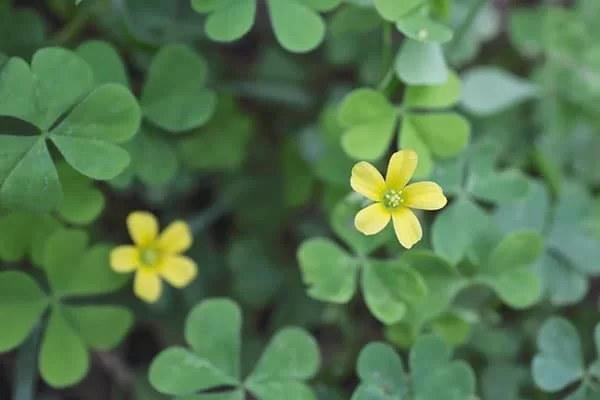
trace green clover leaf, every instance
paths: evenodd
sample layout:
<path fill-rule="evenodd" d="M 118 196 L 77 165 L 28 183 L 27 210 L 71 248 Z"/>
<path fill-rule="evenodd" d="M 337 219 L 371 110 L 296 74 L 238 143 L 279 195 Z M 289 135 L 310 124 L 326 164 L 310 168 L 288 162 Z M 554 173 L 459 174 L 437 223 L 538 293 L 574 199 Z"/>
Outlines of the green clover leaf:
<path fill-rule="evenodd" d="M 585 372 L 585 368 L 579 335 L 575 327 L 567 320 L 557 317 L 551 317 L 543 324 L 538 333 L 537 341 L 539 353 L 532 360 L 532 371 L 534 382 L 538 387 L 547 392 L 556 392 L 581 379 Z"/>
<path fill-rule="evenodd" d="M 492 288 L 502 300 L 506 304 L 516 309 L 526 308 L 538 301 L 541 295 L 541 282 L 537 273 L 529 267 L 539 259 L 543 249 L 543 241 L 540 234 L 533 231 L 523 230 L 506 235 L 493 249 L 486 259 L 482 261 L 476 280 Z"/>
<path fill-rule="evenodd" d="M 49 47 L 35 52 L 30 67 L 20 58 L 11 58 L 0 71 L 0 99 L 0 115 L 19 118 L 31 124 L 30 129 L 31 136 L 12 136 L 10 131 L 0 137 L 0 144 L 3 156 L 0 162 L 0 198 L 6 205 L 30 208 L 36 210 L 49 210 L 60 204 L 62 190 L 58 175 L 47 146 L 47 140 L 52 141 L 69 165 L 81 173 L 93 179 L 104 180 L 110 179 L 120 173 L 129 162 L 129 156 L 118 144 L 135 134 L 140 121 L 139 107 L 129 91 L 121 86 L 106 84 L 92 90 L 93 75 L 87 63 L 75 54 L 67 50 Z M 20 93 L 15 102 L 8 93 Z M 58 124 L 57 119 L 66 114 Z"/>
<path fill-rule="evenodd" d="M 127 71 L 125 65 L 116 49 L 108 42 L 97 40 L 89 40 L 80 45 L 76 50 L 77 54 L 87 62 L 93 71 L 94 77 L 96 84 L 119 83 L 129 88 L 129 79 L 127 75 Z"/>
<path fill-rule="evenodd" d="M 242 399 L 246 389 L 259 400 L 274 400 L 288 395 L 301 400 L 311 400 L 315 398 L 313 392 L 303 381 L 311 378 L 316 374 L 320 361 L 318 346 L 312 337 L 302 329 L 290 327 L 283 329 L 276 333 L 248 377 L 242 381 L 240 361 L 241 353 L 241 312 L 238 305 L 227 299 L 210 299 L 202 302 L 193 309 L 188 316 L 185 329 L 186 340 L 192 349 L 173 347 L 166 349 L 155 358 L 150 368 L 149 379 L 153 386 L 162 393 L 176 395 L 181 399 Z M 194 394 L 218 387 L 222 387 L 219 392 Z"/>
<path fill-rule="evenodd" d="M 47 239 L 60 225 L 53 217 L 45 213 L 34 213 L 23 211 L 14 211 L 2 215 L 0 218 L 0 259 L 9 262 L 14 262 L 29 257 L 34 265 L 41 266 L 43 259 L 44 245 Z"/>
<path fill-rule="evenodd" d="M 342 0 L 268 0 L 267 5 L 271 22 L 275 36 L 282 47 L 291 52 L 301 53 L 310 51 L 319 46 L 325 35 L 325 24 L 319 12 L 328 11 L 340 4 Z M 200 13 L 209 13 L 205 26 L 207 36 L 213 40 L 221 42 L 229 42 L 237 40 L 249 32 L 254 24 L 256 15 L 256 0 L 191 0 L 193 8 Z"/>
<path fill-rule="evenodd" d="M 425 3 L 425 0 L 409 0 L 400 2 L 393 0 L 373 0 L 373 3 L 378 13 L 385 19 L 389 21 L 394 22 L 413 11 L 417 8 Z"/>
<path fill-rule="evenodd" d="M 399 79 L 409 85 L 440 85 L 445 83 L 448 79 L 448 69 L 441 45 L 437 43 L 426 43 L 408 38 L 403 42 L 395 61 L 395 72 Z"/>
<path fill-rule="evenodd" d="M 115 346 L 125 335 L 133 323 L 133 314 L 121 307 L 106 305 L 76 305 L 69 303 L 72 299 L 112 292 L 125 284 L 126 278 L 113 272 L 109 265 L 110 246 L 100 245 L 87 249 L 87 235 L 82 231 L 67 229 L 58 229 L 47 240 L 44 247 L 42 264 L 48 283 L 50 294 L 45 294 L 29 276 L 23 273 L 8 271 L 0 274 L 0 285 L 2 289 L 0 315 L 15 321 L 11 329 L 4 330 L 0 336 L 0 350 L 7 350 L 22 343 L 38 321 L 46 308 L 50 308 L 49 317 L 42 340 L 39 358 L 39 367 L 42 378 L 51 386 L 58 388 L 70 386 L 83 379 L 89 368 L 88 348 L 95 350 L 106 350 Z"/>
<path fill-rule="evenodd" d="M 105 202 L 104 196 L 100 190 L 95 187 L 92 180 L 79 173 L 71 167 L 66 162 L 62 162 L 56 165 L 59 178 L 63 185 L 63 200 L 57 210 L 62 219 L 67 222 L 73 224 L 85 225 L 90 223 L 97 219 L 104 208 Z"/>
<path fill-rule="evenodd" d="M 343 199 L 333 208 L 331 226 L 353 251 L 355 255 L 349 254 L 346 250 L 327 238 L 312 238 L 303 242 L 298 250 L 297 255 L 304 281 L 308 286 L 308 295 L 318 300 L 340 304 L 348 303 L 354 296 L 357 288 L 358 274 L 361 269 L 361 288 L 368 308 L 375 317 L 386 324 L 392 324 L 401 320 L 405 315 L 408 304 L 421 301 L 427 292 L 427 288 L 420 274 L 401 260 L 382 261 L 368 258 L 369 253 L 380 247 L 390 238 L 386 235 L 364 237 L 353 228 L 353 217 L 359 209 L 358 204 Z"/>
<path fill-rule="evenodd" d="M 431 174 L 434 164 L 434 158 L 441 159 L 447 159 L 457 156 L 466 146 L 470 137 L 470 126 L 467 120 L 457 113 L 443 110 L 456 104 L 460 96 L 460 81 L 454 72 L 449 72 L 448 77 L 444 84 L 435 86 L 409 86 L 405 96 L 403 117 L 399 137 L 399 148 L 412 148 L 419 154 L 419 163 L 415 172 L 415 177 L 426 177 Z"/>
<path fill-rule="evenodd" d="M 34 51 L 43 46 L 46 40 L 47 30 L 46 22 L 37 12 L 27 9 L 10 9 L 5 12 L 0 12 L 0 50 L 10 56 L 26 58 L 30 58 Z"/>
<path fill-rule="evenodd" d="M 461 101 L 463 106 L 472 113 L 478 116 L 486 116 L 497 113 L 520 104 L 527 100 L 537 97 L 538 93 L 538 89 L 533 84 L 526 80 L 513 75 L 508 72 L 496 67 L 483 66 L 470 69 L 463 76 L 463 83 L 464 93 Z M 495 93 L 491 97 L 490 93 Z"/>
<path fill-rule="evenodd" d="M 597 261 L 600 254 L 592 244 L 595 240 L 593 235 L 586 231 L 585 224 L 592 218 L 593 200 L 584 188 L 572 182 L 566 182 L 552 216 L 550 217 L 550 200 L 548 192 L 541 182 L 531 181 L 529 193 L 523 198 L 500 206 L 494 214 L 494 219 L 498 227 L 504 232 L 508 233 L 517 229 L 533 229 L 544 233 L 544 253 L 534 267 L 540 276 L 544 293 L 552 304 L 559 306 L 577 303 L 584 297 L 588 289 L 588 276 L 592 276 L 598 272 Z"/>
<path fill-rule="evenodd" d="M 216 105 L 216 96 L 213 91 L 204 88 L 207 81 L 208 68 L 204 59 L 189 47 L 182 45 L 173 44 L 162 47 L 152 61 L 145 84 L 142 91 L 140 102 L 144 117 L 154 124 L 170 132 L 178 133 L 198 127 L 206 123 L 214 112 Z"/>
<path fill-rule="evenodd" d="M 393 348 L 388 344 L 377 342 L 371 343 L 364 347 L 359 356 L 357 372 L 361 379 L 361 383 L 353 395 L 352 400 L 396 400 L 408 399 L 409 393 L 414 393 L 414 398 L 425 400 L 437 400 L 441 399 L 462 400 L 468 399 L 475 391 L 475 377 L 473 371 L 469 365 L 462 361 L 451 361 L 451 349 L 438 337 L 431 335 L 425 335 L 418 338 L 409 355 L 410 378 L 405 374 L 402 360 Z"/>

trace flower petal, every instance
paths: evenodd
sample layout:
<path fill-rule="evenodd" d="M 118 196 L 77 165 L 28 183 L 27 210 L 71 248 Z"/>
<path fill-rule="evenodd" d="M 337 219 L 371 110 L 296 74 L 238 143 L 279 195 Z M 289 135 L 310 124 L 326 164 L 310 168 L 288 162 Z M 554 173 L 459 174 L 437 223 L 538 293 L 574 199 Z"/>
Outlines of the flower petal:
<path fill-rule="evenodd" d="M 156 238 L 158 234 L 158 222 L 155 216 L 148 212 L 140 211 L 136 211 L 129 214 L 127 218 L 127 225 L 131 238 L 136 245 L 140 247 L 145 247 L 150 245 Z"/>
<path fill-rule="evenodd" d="M 165 258 L 159 271 L 161 277 L 165 279 L 168 283 L 177 288 L 182 288 L 188 285 L 197 275 L 197 267 L 195 262 L 188 257 L 180 256 L 171 256 Z"/>
<path fill-rule="evenodd" d="M 138 249 L 134 246 L 119 246 L 113 249 L 110 254 L 110 264 L 112 268 L 115 272 L 123 273 L 132 272 L 140 265 L 139 254 Z"/>
<path fill-rule="evenodd" d="M 389 211 L 380 203 L 375 203 L 359 211 L 354 220 L 356 229 L 366 235 L 373 235 L 378 233 L 385 228 L 385 227 L 389 222 L 391 216 Z"/>
<path fill-rule="evenodd" d="M 355 164 L 352 169 L 351 178 L 351 187 L 357 192 L 374 201 L 380 201 L 382 196 L 386 189 L 385 181 L 377 169 L 370 163 L 363 161 Z"/>
<path fill-rule="evenodd" d="M 437 184 L 433 182 L 418 182 L 407 186 L 402 193 L 403 204 L 408 207 L 417 209 L 428 210 L 437 210 L 443 208 L 447 203 L 447 199 L 444 194 L 441 187 Z"/>
<path fill-rule="evenodd" d="M 149 269 L 141 268 L 136 273 L 134 280 L 134 293 L 142 300 L 149 303 L 155 303 L 160 297 L 162 290 L 162 283 L 157 273 Z"/>
<path fill-rule="evenodd" d="M 386 182 L 389 187 L 398 190 L 402 190 L 412 177 L 416 169 L 418 158 L 417 153 L 412 150 L 403 150 L 396 152 L 391 156 L 388 166 L 386 176 Z"/>
<path fill-rule="evenodd" d="M 193 238 L 188 225 L 185 221 L 175 221 L 168 225 L 158 238 L 158 246 L 163 253 L 174 254 L 186 251 L 191 247 Z"/>
<path fill-rule="evenodd" d="M 419 221 L 415 215 L 410 209 L 403 207 L 403 208 L 396 209 L 392 215 L 393 224 L 395 233 L 400 244 L 406 248 L 409 249 L 422 238 L 422 229 Z"/>

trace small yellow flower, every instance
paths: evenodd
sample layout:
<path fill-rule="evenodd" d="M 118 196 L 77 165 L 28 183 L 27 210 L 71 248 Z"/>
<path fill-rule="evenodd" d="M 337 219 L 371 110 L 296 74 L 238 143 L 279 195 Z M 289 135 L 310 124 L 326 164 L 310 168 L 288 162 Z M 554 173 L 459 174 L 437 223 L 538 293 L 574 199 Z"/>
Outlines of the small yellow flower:
<path fill-rule="evenodd" d="M 197 275 L 197 267 L 195 262 L 188 257 L 180 255 L 192 246 L 192 236 L 187 223 L 180 221 L 173 222 L 159 235 L 158 221 L 152 213 L 136 211 L 127 216 L 127 226 L 134 245 L 117 246 L 111 253 L 110 262 L 113 270 L 120 273 L 129 273 L 135 271 L 134 286 L 134 293 L 141 299 L 149 303 L 155 303 L 159 298 L 162 291 L 162 285 L 161 278 L 176 288 L 182 288 L 188 285 Z"/>
<path fill-rule="evenodd" d="M 419 182 L 408 185 L 407 184 L 412 177 L 416 168 L 418 157 L 415 151 L 409 150 L 402 150 L 393 154 L 389 162 L 385 181 L 377 169 L 368 162 L 359 162 L 352 168 L 351 185 L 354 190 L 375 202 L 357 213 L 355 220 L 355 227 L 365 235 L 373 235 L 383 230 L 392 218 L 396 236 L 401 245 L 409 249 L 422 238 L 422 229 L 419 221 L 415 215 L 410 209 L 435 210 L 441 209 L 448 203 L 440 186 L 433 182 Z"/>

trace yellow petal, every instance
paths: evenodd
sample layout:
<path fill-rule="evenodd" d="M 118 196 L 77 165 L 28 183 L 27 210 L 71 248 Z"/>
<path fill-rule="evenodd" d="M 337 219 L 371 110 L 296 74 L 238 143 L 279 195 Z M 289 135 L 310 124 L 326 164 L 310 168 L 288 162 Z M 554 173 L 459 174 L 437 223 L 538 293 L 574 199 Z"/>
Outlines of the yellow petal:
<path fill-rule="evenodd" d="M 385 181 L 377 169 L 370 163 L 362 161 L 355 164 L 352 169 L 351 178 L 351 187 L 357 192 L 374 201 L 380 201 L 382 196 L 386 189 Z"/>
<path fill-rule="evenodd" d="M 443 208 L 447 203 L 447 199 L 444 194 L 441 187 L 437 184 L 433 182 L 418 182 L 407 186 L 402 193 L 403 204 L 408 207 L 417 209 L 428 210 L 437 210 Z"/>
<path fill-rule="evenodd" d="M 192 236 L 188 224 L 182 221 L 176 221 L 172 223 L 163 231 L 158 240 L 158 246 L 164 253 L 173 254 L 183 252 L 189 249 L 192 244 Z"/>
<path fill-rule="evenodd" d="M 393 154 L 389 161 L 386 176 L 386 182 L 389 187 L 398 190 L 402 190 L 413 176 L 417 165 L 418 157 L 416 152 L 412 150 L 402 150 Z"/>
<path fill-rule="evenodd" d="M 134 293 L 142 300 L 149 303 L 155 303 L 160 297 L 162 290 L 162 283 L 157 273 L 154 271 L 143 268 L 136 272 L 134 280 Z"/>
<path fill-rule="evenodd" d="M 197 267 L 195 262 L 190 258 L 182 256 L 171 256 L 165 258 L 160 269 L 160 274 L 168 283 L 177 288 L 182 288 L 188 285 L 197 275 Z"/>
<path fill-rule="evenodd" d="M 406 248 L 409 249 L 422 238 L 422 229 L 419 221 L 413 212 L 409 208 L 402 208 L 396 209 L 392 215 L 393 224 L 395 233 L 400 244 Z"/>
<path fill-rule="evenodd" d="M 140 264 L 139 255 L 138 249 L 134 246 L 118 246 L 111 251 L 110 258 L 110 264 L 113 270 L 117 272 L 124 273 L 131 272 L 135 270 Z"/>
<path fill-rule="evenodd" d="M 389 222 L 391 216 L 389 211 L 380 203 L 375 203 L 359 211 L 355 218 L 355 228 L 365 235 L 373 235 L 378 233 L 385 228 L 385 227 Z"/>
<path fill-rule="evenodd" d="M 130 214 L 127 218 L 127 225 L 131 238 L 136 245 L 140 247 L 147 247 L 155 240 L 158 234 L 158 222 L 155 216 L 149 212 L 135 211 Z"/>

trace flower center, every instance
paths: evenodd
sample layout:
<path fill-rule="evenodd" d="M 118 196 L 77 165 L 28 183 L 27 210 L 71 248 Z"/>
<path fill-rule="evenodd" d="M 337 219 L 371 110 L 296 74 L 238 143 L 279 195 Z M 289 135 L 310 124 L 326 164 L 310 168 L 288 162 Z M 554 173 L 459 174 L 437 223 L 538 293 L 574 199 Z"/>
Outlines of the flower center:
<path fill-rule="evenodd" d="M 140 262 L 146 266 L 152 266 L 156 264 L 160 257 L 160 255 L 159 251 L 153 248 L 145 248 L 140 251 Z"/>
<path fill-rule="evenodd" d="M 388 209 L 395 209 L 401 206 L 402 202 L 401 191 L 391 190 L 389 190 L 383 195 L 382 200 L 383 205 Z"/>

